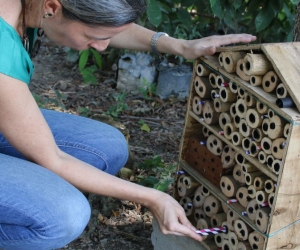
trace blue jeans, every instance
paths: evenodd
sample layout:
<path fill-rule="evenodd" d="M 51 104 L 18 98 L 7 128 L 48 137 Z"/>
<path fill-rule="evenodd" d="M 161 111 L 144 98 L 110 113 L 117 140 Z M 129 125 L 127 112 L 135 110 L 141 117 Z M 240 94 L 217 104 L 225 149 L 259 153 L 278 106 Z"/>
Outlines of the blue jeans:
<path fill-rule="evenodd" d="M 40 166 L 28 161 L 16 150 L 12 147 L 0 132 L 0 248 L 15 250 L 37 250 L 61 248 L 76 238 L 82 233 L 90 218 L 90 205 L 82 193 L 69 183 L 54 173 Z M 59 148 L 73 156 L 111 174 L 116 174 L 126 162 L 128 155 L 128 148 L 125 138 L 118 130 L 108 125 L 89 119 L 69 114 L 46 110 L 41 110 L 51 129 Z"/>

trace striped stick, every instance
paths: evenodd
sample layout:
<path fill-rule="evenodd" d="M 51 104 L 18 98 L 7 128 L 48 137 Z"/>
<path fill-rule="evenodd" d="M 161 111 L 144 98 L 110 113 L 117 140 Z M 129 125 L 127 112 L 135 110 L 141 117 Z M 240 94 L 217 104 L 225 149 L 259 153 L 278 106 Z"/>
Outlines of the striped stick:
<path fill-rule="evenodd" d="M 196 230 L 196 233 L 201 235 L 202 236 L 214 235 L 222 233 L 227 233 L 228 231 L 228 230 L 227 226 L 221 226 L 223 227 L 218 227 L 206 229 Z"/>

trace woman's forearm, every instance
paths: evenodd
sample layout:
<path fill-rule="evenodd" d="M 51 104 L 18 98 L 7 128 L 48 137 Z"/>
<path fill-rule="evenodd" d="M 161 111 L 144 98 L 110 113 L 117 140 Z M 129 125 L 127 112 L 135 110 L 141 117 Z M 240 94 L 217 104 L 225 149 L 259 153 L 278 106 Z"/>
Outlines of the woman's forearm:
<path fill-rule="evenodd" d="M 57 160 L 55 166 L 52 161 L 52 163 L 45 167 L 59 175 L 66 180 L 79 189 L 86 192 L 112 197 L 120 199 L 128 200 L 139 203 L 148 207 L 152 201 L 153 196 L 161 194 L 158 191 L 135 184 L 116 177 L 108 174 L 88 164 L 78 160 L 71 156 L 60 151 L 59 154 L 59 160 Z"/>

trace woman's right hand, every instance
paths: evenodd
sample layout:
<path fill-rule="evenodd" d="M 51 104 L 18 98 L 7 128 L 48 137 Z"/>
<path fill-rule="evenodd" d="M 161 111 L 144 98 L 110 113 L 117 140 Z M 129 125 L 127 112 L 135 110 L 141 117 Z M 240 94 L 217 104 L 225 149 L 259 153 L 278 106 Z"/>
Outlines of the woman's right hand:
<path fill-rule="evenodd" d="M 156 192 L 154 196 L 152 196 L 152 202 L 148 207 L 157 221 L 160 229 L 163 234 L 172 234 L 180 236 L 187 236 L 194 239 L 198 241 L 202 241 L 201 236 L 196 233 L 196 229 L 190 222 L 187 218 L 185 214 L 184 210 L 176 200 L 169 195 L 165 193 L 158 191 L 154 191 Z"/>

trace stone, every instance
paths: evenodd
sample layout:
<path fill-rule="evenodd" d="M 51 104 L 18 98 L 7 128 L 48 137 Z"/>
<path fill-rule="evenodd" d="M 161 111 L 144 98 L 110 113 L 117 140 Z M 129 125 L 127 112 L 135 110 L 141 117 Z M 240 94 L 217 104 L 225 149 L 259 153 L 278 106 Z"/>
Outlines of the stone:
<path fill-rule="evenodd" d="M 189 89 L 192 76 L 192 67 L 184 64 L 176 65 L 164 61 L 159 64 L 158 69 L 158 81 L 156 91 L 156 95 L 163 99 L 166 99 L 172 95 L 177 98 L 187 98 L 189 93 Z"/>

